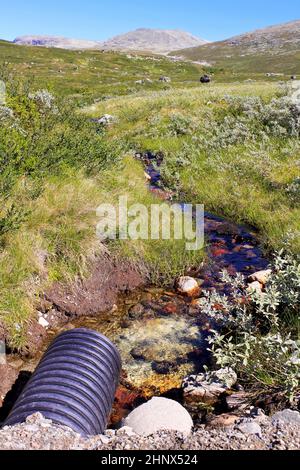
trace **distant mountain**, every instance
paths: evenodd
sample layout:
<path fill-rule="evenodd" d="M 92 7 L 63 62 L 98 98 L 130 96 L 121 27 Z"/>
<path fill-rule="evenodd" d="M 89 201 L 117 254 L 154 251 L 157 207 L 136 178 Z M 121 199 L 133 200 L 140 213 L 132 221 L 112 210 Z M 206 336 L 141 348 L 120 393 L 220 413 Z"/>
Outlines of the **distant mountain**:
<path fill-rule="evenodd" d="M 62 37 L 46 36 L 22 36 L 15 39 L 14 43 L 21 45 L 25 45 L 47 47 L 52 47 L 77 50 L 80 49 L 100 49 L 109 50 L 132 51 L 142 51 L 158 53 L 167 53 L 176 49 L 182 49 L 208 43 L 207 42 L 188 33 L 177 30 L 141 29 L 135 31 L 120 35 L 104 42 L 70 39 Z"/>
<path fill-rule="evenodd" d="M 12 42 L 19 45 L 26 45 L 33 46 L 50 47 L 74 50 L 87 49 L 98 49 L 101 47 L 101 43 L 96 41 L 83 40 L 75 39 L 71 39 L 62 37 L 48 36 L 31 35 L 18 37 Z"/>
<path fill-rule="evenodd" d="M 134 31 L 119 35 L 103 43 L 103 48 L 107 49 L 129 51 L 146 51 L 160 53 L 167 53 L 173 50 L 178 49 L 178 50 L 205 44 L 208 42 L 192 35 L 193 34 L 178 30 L 166 30 L 141 28 Z"/>
<path fill-rule="evenodd" d="M 275 67 L 273 71 L 279 71 L 283 66 L 288 67 L 288 71 L 299 70 L 300 48 L 300 20 L 273 26 L 236 36 L 226 40 L 209 44 L 194 48 L 189 48 L 172 52 L 172 55 L 180 55 L 185 58 L 197 61 L 206 61 L 218 65 L 231 65 L 238 64 L 241 70 L 246 69 L 248 64 L 260 71 L 269 71 L 271 66 Z"/>

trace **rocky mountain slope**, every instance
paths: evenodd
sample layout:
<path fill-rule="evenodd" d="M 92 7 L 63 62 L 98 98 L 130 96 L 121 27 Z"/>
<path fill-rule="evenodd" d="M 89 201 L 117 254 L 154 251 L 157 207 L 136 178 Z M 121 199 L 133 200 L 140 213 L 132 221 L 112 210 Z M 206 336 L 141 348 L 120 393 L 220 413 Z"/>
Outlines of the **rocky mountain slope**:
<path fill-rule="evenodd" d="M 234 67 L 239 71 L 246 70 L 254 70 L 262 72 L 284 72 L 295 73 L 299 70 L 300 48 L 300 20 L 273 26 L 236 36 L 226 40 L 184 50 L 179 50 L 171 55 L 179 55 L 195 61 L 207 61 L 214 65 L 223 66 L 225 65 Z"/>
<path fill-rule="evenodd" d="M 62 37 L 54 36 L 21 36 L 16 38 L 13 42 L 22 46 L 30 46 L 53 47 L 57 47 L 61 49 L 68 49 L 72 50 L 83 49 L 98 49 L 101 47 L 101 43 L 97 41 L 87 41 L 83 39 L 71 39 Z"/>
<path fill-rule="evenodd" d="M 61 37 L 49 36 L 30 35 L 26 36 L 21 36 L 16 38 L 13 42 L 19 45 L 25 45 L 57 48 L 74 50 L 83 49 L 96 49 L 100 47 L 100 43 L 96 41 L 92 41 L 76 39 L 72 39 Z"/>
<path fill-rule="evenodd" d="M 162 53 L 169 52 L 176 49 L 186 49 L 184 48 L 199 46 L 207 43 L 207 41 L 194 36 L 186 32 L 178 30 L 170 30 L 148 29 L 142 28 L 135 31 L 120 35 L 117 36 L 103 43 L 103 47 L 106 49 L 147 51 Z"/>
<path fill-rule="evenodd" d="M 116 36 L 111 39 L 104 42 L 65 38 L 63 37 L 30 35 L 17 37 L 14 41 L 15 44 L 58 48 L 74 50 L 81 49 L 94 49 L 117 50 L 128 51 L 132 50 L 139 51 L 146 51 L 158 53 L 165 53 L 177 49 L 183 49 L 198 46 L 207 42 L 190 34 L 179 30 L 169 30 L 147 29 L 142 28 L 128 33 Z"/>

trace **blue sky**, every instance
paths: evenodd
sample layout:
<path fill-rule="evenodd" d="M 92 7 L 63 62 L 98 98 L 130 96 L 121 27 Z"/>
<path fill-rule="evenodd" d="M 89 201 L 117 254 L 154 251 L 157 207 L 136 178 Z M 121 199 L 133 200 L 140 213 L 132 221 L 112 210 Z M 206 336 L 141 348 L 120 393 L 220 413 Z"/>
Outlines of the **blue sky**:
<path fill-rule="evenodd" d="M 168 29 L 182 29 L 209 40 L 218 40 L 258 28 L 300 18 L 300 7 L 299 0 L 222 0 L 148 0 L 87 0 L 83 1 L 73 0 L 17 0 L 9 1 L 1 0 L 0 13 L 0 38 L 11 40 L 19 35 L 30 34 L 42 34 L 57 35 L 76 38 L 101 40 L 140 27 L 146 27 Z"/>

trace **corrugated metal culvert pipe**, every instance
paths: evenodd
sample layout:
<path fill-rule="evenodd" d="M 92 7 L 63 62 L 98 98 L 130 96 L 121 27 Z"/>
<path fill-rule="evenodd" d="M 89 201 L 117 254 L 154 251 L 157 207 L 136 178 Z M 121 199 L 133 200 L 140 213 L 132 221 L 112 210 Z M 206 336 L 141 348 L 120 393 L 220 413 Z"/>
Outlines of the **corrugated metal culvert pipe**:
<path fill-rule="evenodd" d="M 104 336 L 92 330 L 84 329 L 75 329 L 63 333 L 57 336 L 43 357 L 37 368 L 19 397 L 4 425 L 14 425 L 25 421 L 27 417 L 37 412 L 42 413 L 44 417 L 49 419 L 58 424 L 64 425 L 85 436 L 101 434 L 105 431 L 109 414 L 110 414 L 119 380 L 121 365 L 121 359 L 116 346 Z"/>

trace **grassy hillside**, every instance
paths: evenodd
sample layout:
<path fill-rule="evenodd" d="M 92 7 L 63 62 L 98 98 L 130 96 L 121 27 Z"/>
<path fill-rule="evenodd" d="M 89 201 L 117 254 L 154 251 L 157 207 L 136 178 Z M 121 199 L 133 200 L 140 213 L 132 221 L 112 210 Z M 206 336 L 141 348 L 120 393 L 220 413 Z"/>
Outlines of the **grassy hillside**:
<path fill-rule="evenodd" d="M 1 74 L 7 85 L 7 108 L 1 108 L 0 149 L 0 318 L 8 329 L 10 344 L 20 347 L 24 342 L 28 321 L 34 314 L 38 295 L 55 280 L 72 280 L 76 275 L 86 273 L 89 258 L 100 252 L 95 233 L 95 211 L 100 202 L 116 202 L 119 195 L 127 194 L 132 202 L 143 202 L 148 206 L 156 199 L 146 190 L 142 165 L 131 158 L 133 152 L 143 150 L 162 151 L 165 157 L 162 173 L 166 186 L 178 191 L 187 202 L 205 203 L 207 209 L 226 216 L 235 221 L 248 223 L 258 228 L 262 239 L 270 249 L 279 249 L 289 230 L 294 232 L 293 251 L 299 251 L 299 207 L 297 179 L 299 175 L 299 128 L 286 102 L 279 97 L 285 92 L 275 83 L 201 85 L 198 80 L 200 69 L 192 64 L 172 62 L 165 58 L 131 57 L 119 53 L 81 52 L 22 47 L 2 42 L 0 46 Z M 153 282 L 168 283 L 189 264 L 193 263 L 195 254 L 186 252 L 181 241 L 118 244 L 110 248 L 145 268 Z M 100 130 L 88 117 L 110 113 L 118 118 L 118 122 L 107 129 Z M 172 79 L 171 84 L 158 82 L 160 75 L 169 75 Z M 134 81 L 149 77 L 153 82 L 138 86 Z M 78 113 L 78 106 L 88 105 L 86 114 Z M 34 91 L 48 87 L 52 94 Z M 197 260 L 204 258 L 202 253 L 196 253 Z M 237 76 L 229 75 L 229 81 L 236 80 Z"/>
<path fill-rule="evenodd" d="M 47 91 L 32 93 L 27 83 L 7 82 L 6 106 L 0 106 L 0 324 L 8 331 L 7 342 L 14 347 L 20 348 L 25 344 L 29 320 L 34 318 L 40 295 L 56 281 L 68 283 L 88 274 L 93 260 L 103 254 L 103 247 L 96 235 L 97 209 L 101 203 L 118 204 L 119 196 L 128 195 L 128 204 L 141 203 L 148 207 L 158 199 L 148 191 L 142 165 L 129 155 L 127 143 L 118 139 L 110 141 L 105 132 L 61 97 L 55 97 Z M 117 256 L 135 264 L 150 281 L 167 285 L 178 273 L 182 273 L 188 265 L 203 259 L 202 251 L 186 253 L 184 240 L 158 241 L 131 241 L 109 244 L 108 249 Z"/>
<path fill-rule="evenodd" d="M 232 46 L 224 42 L 215 43 L 172 53 L 172 55 L 177 55 L 193 61 L 208 61 L 212 66 L 212 68 L 223 68 L 226 74 L 243 74 L 249 78 L 256 78 L 259 74 L 276 73 L 281 73 L 283 79 L 288 79 L 293 74 L 300 74 L 300 50 L 281 51 L 275 54 L 271 52 L 253 54 L 249 54 L 243 46 Z"/>
<path fill-rule="evenodd" d="M 162 170 L 165 182 L 171 189 L 176 190 L 189 202 L 205 203 L 206 209 L 236 221 L 246 223 L 259 229 L 261 238 L 269 249 L 274 250 L 281 246 L 289 231 L 297 233 L 293 243 L 294 252 L 298 252 L 300 248 L 299 227 L 300 213 L 299 204 L 289 191 L 299 175 L 299 159 L 300 155 L 299 134 L 299 123 L 294 122 L 284 98 L 279 98 L 285 92 L 276 84 L 261 84 L 211 85 L 200 93 L 195 90 L 172 91 L 156 94 L 149 93 L 140 98 L 124 97 L 99 104 L 89 110 L 94 116 L 106 112 L 119 117 L 119 124 L 112 129 L 111 136 L 122 138 L 137 151 L 161 151 L 166 156 Z"/>
<path fill-rule="evenodd" d="M 139 55 L 130 55 L 113 52 L 89 51 L 71 51 L 60 49 L 52 49 L 14 45 L 0 40 L 0 66 L 14 77 L 29 79 L 31 89 L 37 89 L 46 88 L 58 94 L 71 97 L 79 104 L 91 102 L 96 99 L 103 100 L 109 97 L 138 93 L 141 89 L 158 90 L 197 85 L 201 71 L 201 67 L 185 62 L 175 63 L 163 57 Z M 171 84 L 158 81 L 161 76 L 167 76 L 171 78 Z M 136 83 L 136 81 L 147 79 L 152 80 L 142 85 Z"/>
<path fill-rule="evenodd" d="M 250 74 L 251 78 L 257 74 L 276 73 L 283 74 L 283 78 L 300 72 L 300 21 L 295 21 L 286 24 L 278 25 L 237 36 L 226 40 L 175 52 L 175 54 L 194 61 L 208 61 L 214 67 L 223 67 L 227 73 L 243 73 Z"/>

